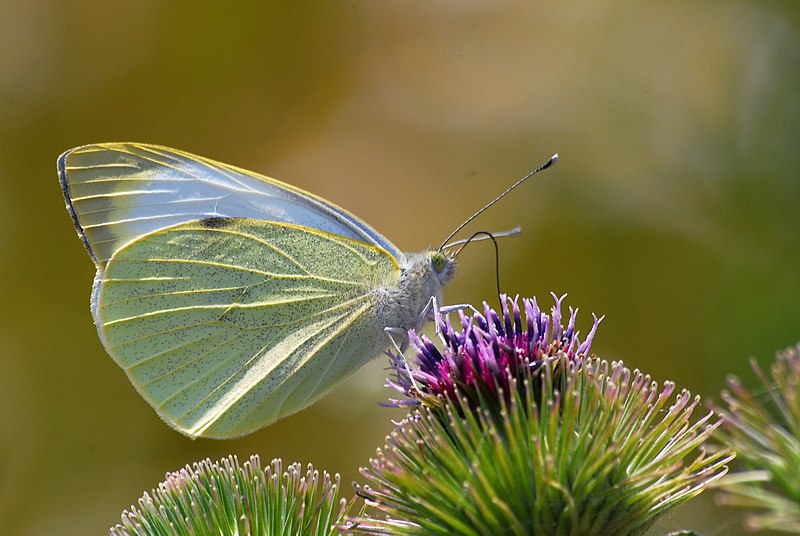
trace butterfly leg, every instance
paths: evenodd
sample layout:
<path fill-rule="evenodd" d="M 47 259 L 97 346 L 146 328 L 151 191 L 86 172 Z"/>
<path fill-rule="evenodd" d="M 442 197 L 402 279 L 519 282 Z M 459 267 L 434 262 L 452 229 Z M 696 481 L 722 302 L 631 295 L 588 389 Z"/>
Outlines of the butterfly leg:
<path fill-rule="evenodd" d="M 408 339 L 407 332 L 405 329 L 398 327 L 385 327 L 384 332 L 387 336 L 393 348 L 398 354 L 402 354 L 408 346 Z M 394 339 L 396 335 L 398 339 Z M 399 338 L 400 343 L 397 342 Z"/>
<path fill-rule="evenodd" d="M 426 305 L 423 309 L 418 318 L 418 326 L 424 325 L 425 322 L 433 319 L 437 336 L 441 336 L 439 325 L 435 320 L 438 316 L 445 315 L 465 309 L 471 309 L 476 314 L 481 314 L 475 307 L 470 304 L 458 304 L 443 306 L 439 307 L 435 296 L 432 296 L 428 301 Z"/>
<path fill-rule="evenodd" d="M 408 345 L 408 337 L 406 329 L 395 327 L 385 327 L 384 331 L 389 339 L 391 344 L 396 352 L 396 356 L 392 356 L 396 361 L 401 360 L 405 369 L 405 371 L 413 385 L 414 389 L 420 390 L 419 389 L 408 362 L 405 357 L 404 352 Z M 402 339 L 399 345 L 395 338 L 398 334 Z"/>

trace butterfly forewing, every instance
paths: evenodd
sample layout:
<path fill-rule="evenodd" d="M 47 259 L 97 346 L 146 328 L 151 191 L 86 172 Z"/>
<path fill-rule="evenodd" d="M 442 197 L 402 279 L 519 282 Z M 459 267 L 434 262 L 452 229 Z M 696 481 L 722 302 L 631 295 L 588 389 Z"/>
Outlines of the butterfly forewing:
<path fill-rule="evenodd" d="M 118 250 L 98 273 L 92 311 L 108 352 L 125 369 L 134 385 L 168 423 L 190 436 L 229 437 L 247 433 L 310 405 L 386 345 L 372 289 L 398 285 L 399 269 L 395 258 L 378 247 L 308 228 L 259 220 L 218 218 L 182 224 L 144 235 Z"/>
<path fill-rule="evenodd" d="M 402 259 L 402 253 L 388 240 L 354 215 L 312 194 L 273 179 L 181 151 L 153 145 L 129 143 L 109 143 L 83 146 L 66 152 L 58 160 L 58 170 L 68 207 L 80 235 L 98 267 L 102 268 L 116 251 L 130 241 L 153 231 L 174 225 L 207 218 L 238 217 L 297 224 L 337 234 L 383 248 L 397 259 Z"/>

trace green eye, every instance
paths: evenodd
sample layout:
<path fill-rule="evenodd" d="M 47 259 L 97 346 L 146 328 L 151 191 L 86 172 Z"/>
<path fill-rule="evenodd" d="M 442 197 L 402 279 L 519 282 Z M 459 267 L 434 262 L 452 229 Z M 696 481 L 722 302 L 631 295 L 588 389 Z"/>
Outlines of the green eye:
<path fill-rule="evenodd" d="M 445 254 L 440 251 L 436 251 L 431 253 L 429 257 L 431 264 L 433 268 L 436 273 L 442 273 L 448 264 L 448 260 Z"/>

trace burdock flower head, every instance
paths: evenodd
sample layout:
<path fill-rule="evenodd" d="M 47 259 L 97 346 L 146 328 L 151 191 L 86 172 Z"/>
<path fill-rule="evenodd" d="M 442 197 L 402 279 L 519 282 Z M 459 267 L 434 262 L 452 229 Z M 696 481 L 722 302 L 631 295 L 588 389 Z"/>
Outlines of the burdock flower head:
<path fill-rule="evenodd" d="M 121 522 L 110 529 L 111 536 L 153 536 L 170 535 L 183 536 L 213 534 L 218 535 L 331 536 L 336 535 L 354 503 L 340 498 L 340 483 L 338 475 L 332 476 L 325 472 L 321 474 L 309 464 L 305 470 L 297 462 L 286 467 L 279 458 L 262 470 L 259 456 L 253 456 L 241 466 L 234 455 L 217 462 L 206 460 L 167 475 L 167 479 L 150 493 L 145 493 L 135 506 L 123 512 Z"/>
<path fill-rule="evenodd" d="M 721 394 L 727 408 L 718 411 L 726 418 L 720 439 L 734 448 L 743 467 L 740 471 L 731 474 L 719 483 L 725 493 L 718 498 L 725 504 L 747 508 L 751 511 L 745 522 L 750 530 L 774 530 L 800 534 L 800 344 L 778 353 L 767 374 L 754 359 L 751 364 L 759 383 L 757 390 L 747 389 L 737 377 L 728 378 L 729 390 Z"/>
<path fill-rule="evenodd" d="M 549 315 L 541 311 L 535 300 L 503 299 L 500 314 L 485 305 L 483 313 L 460 314 L 460 331 L 453 328 L 445 315 L 436 318 L 440 344 L 412 333 L 409 340 L 416 357 L 409 362 L 403 356 L 393 355 L 393 377 L 389 383 L 407 397 L 393 404 L 414 406 L 408 416 L 400 422 L 362 474 L 367 482 L 356 490 L 379 515 L 355 519 L 349 531 L 362 534 L 451 535 L 516 534 L 638 535 L 645 532 L 659 516 L 696 495 L 724 473 L 731 454 L 724 449 L 708 455 L 703 446 L 720 423 L 711 412 L 697 420 L 691 417 L 701 401 L 686 390 L 676 393 L 674 383 L 659 384 L 643 373 L 586 354 L 600 320 L 596 318 L 585 340 L 579 340 L 575 326 L 576 312 L 571 309 L 566 328 L 562 326 L 562 299 L 557 297 Z"/>
<path fill-rule="evenodd" d="M 523 298 L 521 311 L 518 297 L 512 300 L 501 294 L 502 317 L 485 302 L 483 315 L 476 311 L 471 317 L 459 310 L 461 332 L 454 329 L 448 316 L 435 312 L 436 327 L 442 346 L 441 350 L 426 336 L 409 331 L 409 340 L 416 357 L 416 362 L 409 365 L 403 355 L 390 354 L 395 377 L 388 379 L 388 385 L 406 396 L 405 400 L 391 399 L 391 406 L 413 406 L 421 403 L 430 406 L 439 406 L 446 400 L 454 401 L 458 396 L 465 397 L 475 407 L 497 400 L 500 392 L 507 403 L 513 389 L 530 375 L 540 369 L 545 361 L 560 354 L 571 360 L 587 354 L 601 319 L 594 316 L 593 325 L 585 339 L 581 341 L 575 328 L 577 309 L 569 308 L 569 319 L 566 329 L 562 325 L 562 303 L 565 296 L 558 297 L 552 293 L 555 303 L 548 314 L 540 309 L 535 298 Z"/>

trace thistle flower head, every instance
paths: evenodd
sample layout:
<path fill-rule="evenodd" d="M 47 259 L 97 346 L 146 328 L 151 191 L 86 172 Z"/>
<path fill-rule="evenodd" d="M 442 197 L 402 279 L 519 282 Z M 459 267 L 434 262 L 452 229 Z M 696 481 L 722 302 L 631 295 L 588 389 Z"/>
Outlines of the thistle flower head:
<path fill-rule="evenodd" d="M 641 372 L 594 357 L 585 356 L 599 320 L 582 343 L 575 334 L 573 310 L 566 330 L 560 326 L 560 298 L 547 317 L 532 300 L 523 300 L 524 323 L 516 300 L 505 299 L 501 315 L 485 306 L 483 314 L 461 315 L 461 331 L 454 330 L 445 319 L 438 318 L 441 347 L 422 337 L 411 339 L 417 360 L 411 364 L 395 362 L 395 387 L 421 403 L 399 424 L 362 473 L 367 482 L 356 490 L 382 516 L 362 517 L 348 529 L 351 533 L 376 535 L 397 534 L 441 535 L 524 534 L 639 535 L 646 531 L 659 516 L 703 491 L 709 483 L 722 476 L 732 455 L 723 449 L 708 455 L 703 446 L 720 423 L 711 412 L 697 420 L 691 417 L 701 401 L 686 390 L 675 394 L 675 385 L 668 381 L 661 386 Z M 491 400 L 491 393 L 504 394 Z"/>
<path fill-rule="evenodd" d="M 568 326 L 562 326 L 562 303 L 565 296 L 558 297 L 552 293 L 555 303 L 548 314 L 540 309 L 535 298 L 523 298 L 521 309 L 518 297 L 512 300 L 501 294 L 502 309 L 500 315 L 485 302 L 483 315 L 477 312 L 470 316 L 459 310 L 461 332 L 454 329 L 448 316 L 435 311 L 435 322 L 441 345 L 441 349 L 425 335 L 418 335 L 413 329 L 409 333 L 409 341 L 417 360 L 409 366 L 403 355 L 390 354 L 394 377 L 388 379 L 388 385 L 406 396 L 403 400 L 391 399 L 391 406 L 412 406 L 421 403 L 435 407 L 446 399 L 453 400 L 462 395 L 478 405 L 481 399 L 493 400 L 502 392 L 507 399 L 511 392 L 511 384 L 539 368 L 544 361 L 558 355 L 564 355 L 571 359 L 587 354 L 601 319 L 595 316 L 593 325 L 584 341 L 579 340 L 575 325 L 578 310 L 570 307 Z"/>
<path fill-rule="evenodd" d="M 310 464 L 305 471 L 296 463 L 285 468 L 278 458 L 262 471 L 258 456 L 253 456 L 241 466 L 234 455 L 219 462 L 203 461 L 166 475 L 166 480 L 150 493 L 146 493 L 129 511 L 123 512 L 121 523 L 110 529 L 111 536 L 189 535 L 204 534 L 232 535 L 247 534 L 294 535 L 331 535 L 339 533 L 338 527 L 344 520 L 352 504 L 337 498 L 340 485 L 338 475 L 320 474 Z"/>
<path fill-rule="evenodd" d="M 745 521 L 751 530 L 776 530 L 794 533 L 800 532 L 800 344 L 778 354 L 770 369 L 769 377 L 753 360 L 751 365 L 760 383 L 759 389 L 765 396 L 757 396 L 735 377 L 728 378 L 729 391 L 722 392 L 722 398 L 728 408 L 719 411 L 725 419 L 720 441 L 730 444 L 737 453 L 737 458 L 744 466 L 744 470 L 733 473 L 721 480 L 719 486 L 725 492 L 717 498 L 724 504 L 747 508 L 753 512 Z"/>

